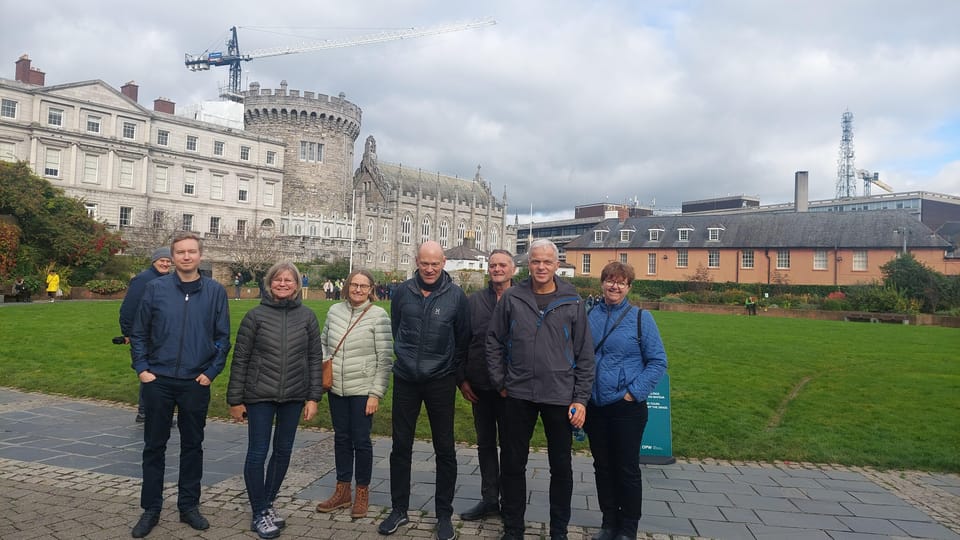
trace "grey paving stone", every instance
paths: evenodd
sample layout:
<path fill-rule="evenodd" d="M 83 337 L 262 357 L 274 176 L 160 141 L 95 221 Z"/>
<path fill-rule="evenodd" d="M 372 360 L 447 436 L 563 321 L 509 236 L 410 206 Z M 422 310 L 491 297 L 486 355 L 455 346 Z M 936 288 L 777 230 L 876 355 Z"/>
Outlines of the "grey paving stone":
<path fill-rule="evenodd" d="M 845 491 L 837 491 L 825 488 L 802 488 L 803 493 L 810 499 L 815 500 L 819 500 L 841 502 L 848 502 L 855 503 L 860 501 Z"/>
<path fill-rule="evenodd" d="M 662 479 L 650 479 L 650 485 L 652 488 L 663 489 L 684 490 L 695 491 L 694 485 L 691 481 L 687 480 L 671 479 L 666 478 Z"/>
<path fill-rule="evenodd" d="M 788 488 L 776 486 L 777 487 L 771 486 L 759 485 L 753 487 L 759 495 L 767 497 L 788 498 L 805 498 L 804 492 L 797 488 Z"/>
<path fill-rule="evenodd" d="M 730 478 L 725 474 L 713 473 L 704 472 L 700 470 L 681 470 L 679 471 L 667 471 L 665 474 L 668 479 L 697 481 L 706 482 L 729 483 L 731 482 Z"/>
<path fill-rule="evenodd" d="M 807 488 L 823 489 L 823 486 L 819 483 L 817 479 L 784 476 L 780 477 L 774 477 L 775 481 L 780 485 L 784 487 Z"/>
<path fill-rule="evenodd" d="M 771 476 L 760 474 L 751 474 L 749 475 L 728 475 L 733 482 L 756 486 L 775 486 L 780 487 L 781 485 Z"/>
<path fill-rule="evenodd" d="M 847 516 L 852 515 L 850 511 L 837 502 L 831 501 L 826 501 L 803 499 L 790 499 L 790 502 L 796 506 L 801 511 L 810 514 L 840 515 Z"/>
<path fill-rule="evenodd" d="M 697 491 L 708 493 L 719 493 L 731 495 L 736 494 L 750 496 L 758 494 L 756 490 L 752 485 L 733 482 L 731 483 L 703 482 L 698 481 L 693 483 Z"/>
<path fill-rule="evenodd" d="M 694 519 L 692 522 L 697 531 L 697 535 L 702 537 L 723 539 L 728 540 L 754 540 L 755 537 L 745 524 L 741 523 L 729 523 L 721 521 L 716 521 L 700 520 Z"/>
<path fill-rule="evenodd" d="M 683 500 L 682 502 L 694 504 L 716 506 L 731 506 L 731 503 L 728 497 L 723 493 L 709 493 L 685 491 L 678 493 Z"/>
<path fill-rule="evenodd" d="M 675 516 L 680 517 L 719 521 L 724 517 L 716 506 L 711 506 L 676 502 L 672 502 L 667 504 Z"/>
<path fill-rule="evenodd" d="M 863 481 L 870 481 L 859 472 L 852 471 L 836 470 L 825 470 L 824 473 L 828 478 L 838 480 Z"/>
<path fill-rule="evenodd" d="M 692 523 L 688 519 L 682 518 L 662 516 L 650 516 L 644 515 L 641 519 L 639 525 L 639 530 L 646 532 L 688 536 L 696 536 L 696 530 Z"/>
<path fill-rule="evenodd" d="M 828 479 L 829 477 L 822 471 L 818 469 L 779 469 L 782 471 L 788 476 L 794 477 L 805 478 Z"/>
<path fill-rule="evenodd" d="M 717 473 L 733 475 L 747 474 L 736 467 L 731 465 L 705 464 L 701 467 L 703 471 L 711 473 Z"/>
<path fill-rule="evenodd" d="M 762 524 L 762 522 L 756 514 L 754 510 L 741 508 L 729 507 L 720 507 L 719 509 L 725 517 L 727 521 L 735 523 L 749 523 Z"/>
<path fill-rule="evenodd" d="M 850 494 L 861 502 L 868 504 L 899 505 L 907 506 L 909 503 L 894 495 L 888 492 L 850 492 Z"/>
<path fill-rule="evenodd" d="M 861 481 L 825 479 L 820 481 L 821 485 L 826 488 L 831 489 L 851 492 L 855 491 L 860 492 L 886 492 L 884 488 L 866 480 Z"/>
<path fill-rule="evenodd" d="M 775 511 L 794 512 L 799 510 L 789 500 L 785 499 L 770 498 L 753 495 L 732 494 L 728 496 L 735 507 L 748 508 L 754 510 L 766 510 Z"/>
<path fill-rule="evenodd" d="M 877 518 L 867 518 L 848 516 L 838 516 L 838 519 L 853 531 L 859 533 L 879 534 L 893 536 L 901 536 L 907 533 L 895 525 L 889 520 Z"/>
<path fill-rule="evenodd" d="M 931 521 L 923 522 L 894 519 L 892 522 L 913 537 L 934 539 L 941 540 L 960 540 L 960 535 L 937 523 Z"/>
<path fill-rule="evenodd" d="M 645 499 L 642 502 L 642 515 L 673 517 L 674 515 L 667 503 L 662 501 L 653 501 Z"/>
<path fill-rule="evenodd" d="M 931 521 L 931 518 L 924 513 L 912 507 L 908 506 L 875 505 L 859 503 L 853 503 L 843 502 L 841 504 L 857 517 L 874 517 L 878 518 L 914 521 L 920 522 Z"/>
<path fill-rule="evenodd" d="M 849 530 L 849 528 L 833 516 L 823 515 L 812 515 L 795 512 L 783 512 L 763 510 L 757 510 L 757 514 L 764 524 L 771 526 L 800 528 L 817 529 L 838 530 L 842 531 Z"/>
<path fill-rule="evenodd" d="M 757 540 L 830 540 L 830 536 L 823 531 L 815 529 L 804 529 L 756 525 L 751 524 L 747 526 L 754 535 Z"/>
<path fill-rule="evenodd" d="M 853 532 L 845 531 L 831 531 L 830 536 L 835 540 L 889 540 L 891 536 L 877 534 Z"/>
<path fill-rule="evenodd" d="M 665 501 L 673 501 L 682 502 L 683 498 L 678 491 L 669 489 L 644 488 L 643 493 L 644 503 L 648 500 Z M 692 491 L 689 493 L 697 493 Z"/>

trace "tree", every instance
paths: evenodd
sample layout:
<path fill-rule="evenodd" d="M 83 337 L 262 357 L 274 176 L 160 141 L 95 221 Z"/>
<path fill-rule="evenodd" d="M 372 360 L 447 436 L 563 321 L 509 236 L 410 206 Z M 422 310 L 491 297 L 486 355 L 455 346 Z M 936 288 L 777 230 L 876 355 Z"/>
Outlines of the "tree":
<path fill-rule="evenodd" d="M 258 278 L 262 277 L 271 266 L 284 258 L 283 244 L 281 240 L 272 229 L 255 228 L 244 235 L 234 235 L 226 250 L 231 262 L 230 267 L 233 273 L 240 272 L 247 276 L 252 276 Z"/>
<path fill-rule="evenodd" d="M 904 297 L 920 301 L 922 312 L 932 313 L 937 310 L 941 300 L 946 292 L 949 297 L 947 281 L 942 275 L 919 262 L 911 253 L 904 253 L 881 266 L 881 271 L 884 277 L 884 284 L 899 291 Z"/>
<path fill-rule="evenodd" d="M 16 255 L 19 246 L 20 230 L 15 224 L 0 221 L 0 278 L 6 278 L 15 267 L 17 260 Z"/>
<path fill-rule="evenodd" d="M 34 273 L 51 264 L 70 269 L 75 282 L 83 283 L 90 279 L 111 257 L 124 247 L 122 238 L 88 215 L 81 200 L 66 196 L 63 191 L 33 173 L 25 162 L 12 163 L 0 162 L 0 215 L 12 215 L 20 229 L 19 246 L 16 257 L 18 271 Z"/>

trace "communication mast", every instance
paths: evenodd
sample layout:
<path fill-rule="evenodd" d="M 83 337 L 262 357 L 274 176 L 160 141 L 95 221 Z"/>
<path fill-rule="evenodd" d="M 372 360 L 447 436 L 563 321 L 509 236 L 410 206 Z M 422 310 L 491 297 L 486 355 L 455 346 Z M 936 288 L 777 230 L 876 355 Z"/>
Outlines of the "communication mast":
<path fill-rule="evenodd" d="M 838 159 L 838 168 L 836 186 L 836 198 L 851 198 L 856 196 L 857 171 L 854 164 L 855 158 L 855 154 L 853 142 L 853 115 L 848 109 L 843 113 L 841 122 L 842 130 L 842 135 Z"/>

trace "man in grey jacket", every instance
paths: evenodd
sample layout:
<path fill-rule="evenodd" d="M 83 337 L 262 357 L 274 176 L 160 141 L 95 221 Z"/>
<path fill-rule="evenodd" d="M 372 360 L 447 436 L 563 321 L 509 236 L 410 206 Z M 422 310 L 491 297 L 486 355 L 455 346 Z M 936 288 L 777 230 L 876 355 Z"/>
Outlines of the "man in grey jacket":
<path fill-rule="evenodd" d="M 557 247 L 547 239 L 533 241 L 529 253 L 530 278 L 507 290 L 497 304 L 490 322 L 487 340 L 487 360 L 491 383 L 506 398 L 501 447 L 501 514 L 503 519 L 505 540 L 523 539 L 526 501 L 526 483 L 525 474 L 530 442 L 538 417 L 542 420 L 547 441 L 550 467 L 550 536 L 552 540 L 565 540 L 571 512 L 572 482 L 571 427 L 582 428 L 586 418 L 586 404 L 590 396 L 594 377 L 593 343 L 583 303 L 575 288 L 555 275 L 560 262 Z"/>

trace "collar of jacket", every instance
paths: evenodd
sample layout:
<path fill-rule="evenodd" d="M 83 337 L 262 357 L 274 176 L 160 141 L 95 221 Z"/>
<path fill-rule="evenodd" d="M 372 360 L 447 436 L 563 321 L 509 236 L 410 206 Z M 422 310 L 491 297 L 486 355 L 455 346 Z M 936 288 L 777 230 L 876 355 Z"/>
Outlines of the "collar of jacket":
<path fill-rule="evenodd" d="M 431 295 L 440 294 L 447 290 L 452 282 L 452 279 L 448 273 L 443 269 L 439 278 L 441 282 L 437 289 L 431 292 Z M 417 282 L 417 276 L 415 275 L 405 282 L 409 288 L 417 294 L 423 297 L 423 294 Z M 414 272 L 417 274 L 418 270 Z"/>
<path fill-rule="evenodd" d="M 620 311 L 624 306 L 628 307 L 632 307 L 632 305 L 626 297 L 619 303 L 613 305 L 607 304 L 605 300 L 601 297 L 601 302 L 595 305 L 593 309 L 599 309 L 604 312 L 608 312 L 612 313 Z"/>
<path fill-rule="evenodd" d="M 175 283 L 180 290 L 183 290 L 182 286 L 185 282 L 181 280 L 179 275 L 175 270 L 168 275 L 172 275 Z M 198 291 L 203 289 L 203 282 L 204 278 L 202 274 L 199 274 L 198 280 L 193 280 L 198 282 Z M 192 281 L 186 283 L 194 283 Z"/>

